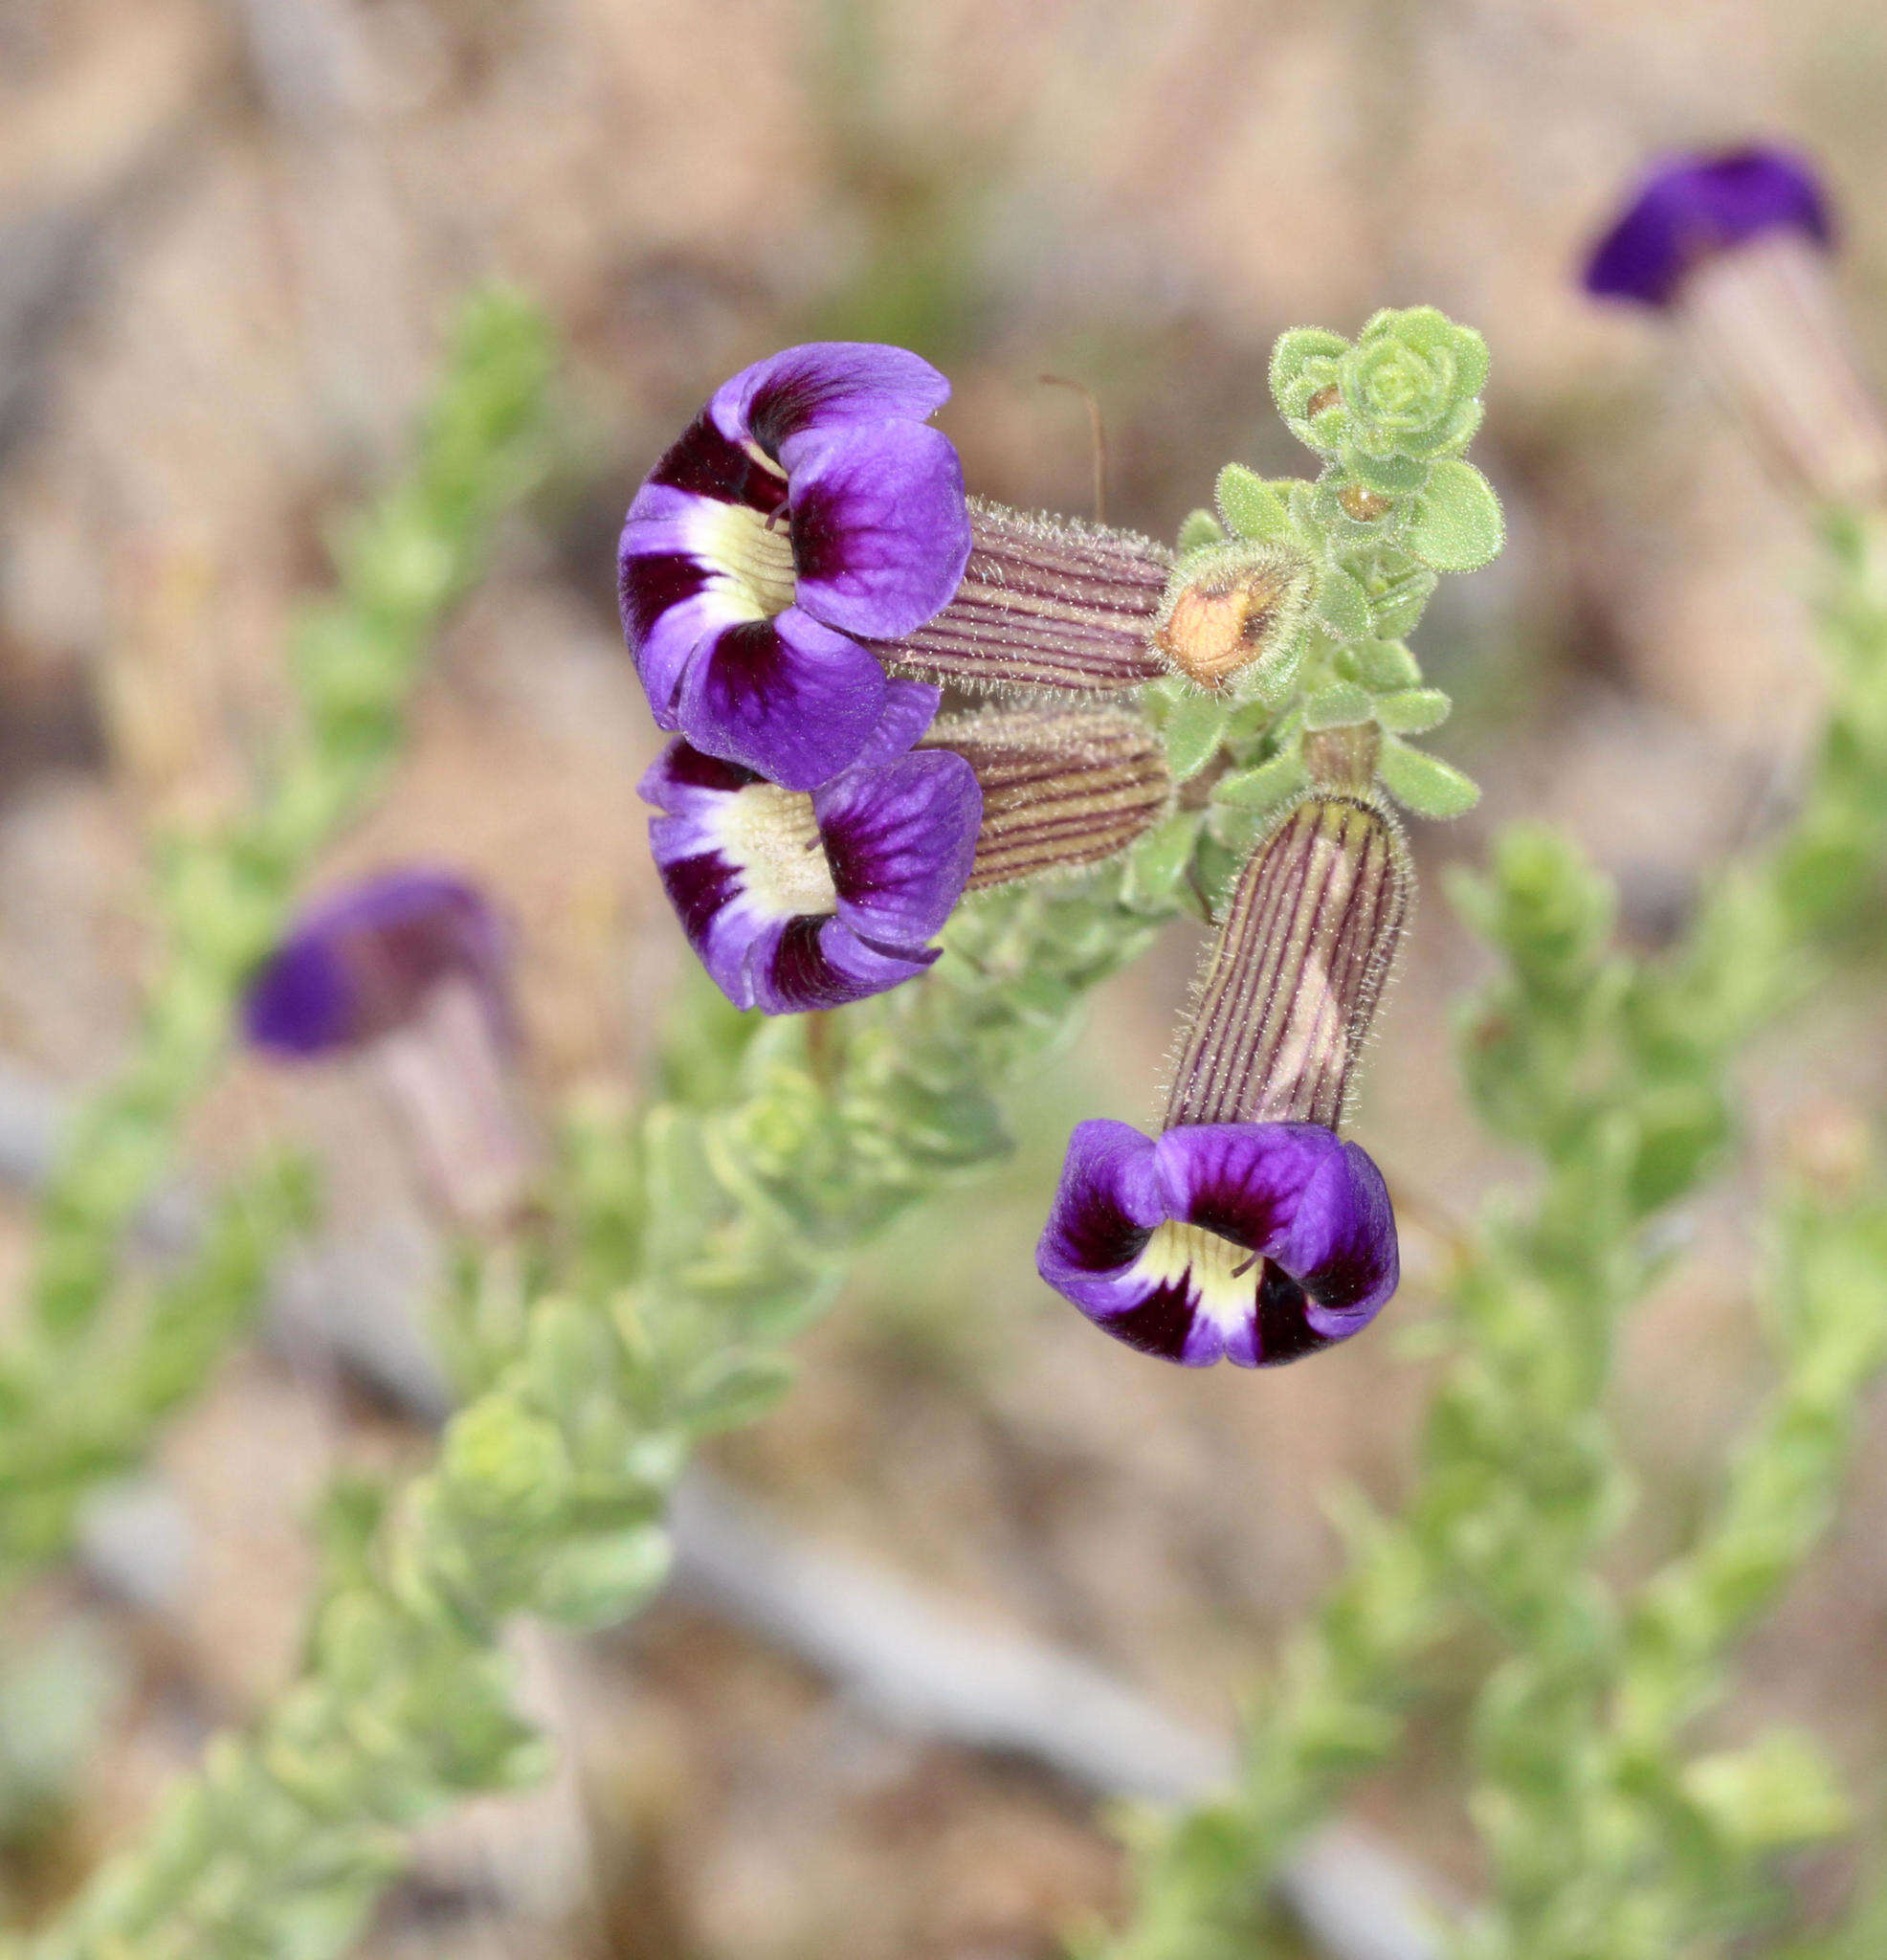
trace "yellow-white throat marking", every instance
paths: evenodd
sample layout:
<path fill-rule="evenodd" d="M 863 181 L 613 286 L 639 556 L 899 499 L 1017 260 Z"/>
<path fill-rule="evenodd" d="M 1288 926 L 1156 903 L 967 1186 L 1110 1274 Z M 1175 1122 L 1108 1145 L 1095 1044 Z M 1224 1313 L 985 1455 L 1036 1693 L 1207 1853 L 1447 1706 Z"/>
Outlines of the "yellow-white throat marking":
<path fill-rule="evenodd" d="M 1262 1257 L 1202 1227 L 1169 1220 L 1158 1227 L 1127 1275 L 1151 1289 L 1165 1285 L 1185 1285 L 1196 1311 L 1225 1332 L 1248 1325 L 1255 1314 L 1265 1262 Z"/>
<path fill-rule="evenodd" d="M 790 532 L 786 512 L 786 479 L 780 477 L 781 507 L 771 518 L 745 504 L 702 501 L 690 519 L 688 544 L 692 553 L 721 574 L 732 590 L 725 594 L 746 616 L 757 620 L 772 617 L 795 603 L 796 587 Z M 749 450 L 771 470 L 775 467 L 749 444 Z"/>
<path fill-rule="evenodd" d="M 836 889 L 818 830 L 810 795 L 766 783 L 747 785 L 726 800 L 719 812 L 717 844 L 722 856 L 741 868 L 745 898 L 757 908 L 772 918 L 831 914 L 836 911 Z"/>

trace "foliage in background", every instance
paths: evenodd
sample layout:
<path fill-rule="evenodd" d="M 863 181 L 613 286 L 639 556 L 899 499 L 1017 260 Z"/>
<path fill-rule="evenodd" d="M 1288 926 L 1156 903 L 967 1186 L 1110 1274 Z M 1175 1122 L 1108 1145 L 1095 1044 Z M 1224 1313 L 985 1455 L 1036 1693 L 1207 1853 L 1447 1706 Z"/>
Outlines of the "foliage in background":
<path fill-rule="evenodd" d="M 247 1735 L 222 1738 L 136 1846 L 23 1949 L 42 1960 L 327 1955 L 343 1950 L 401 1859 L 406 1829 L 461 1795 L 537 1775 L 544 1749 L 512 1713 L 499 1630 L 518 1611 L 592 1626 L 634 1611 L 665 1571 L 662 1506 L 693 1441 L 764 1411 L 786 1384 L 777 1348 L 832 1298 L 853 1249 L 908 1205 L 1004 1150 L 994 1087 L 1064 1035 L 1086 989 L 1134 956 L 1181 902 L 1209 909 L 1245 848 L 1305 780 L 1314 737 L 1365 728 L 1386 789 L 1426 814 L 1466 808 L 1473 786 L 1408 742 L 1447 713 L 1404 643 L 1440 573 L 1482 563 L 1499 546 L 1498 509 L 1460 452 L 1476 424 L 1485 348 L 1429 308 L 1377 316 L 1355 345 L 1315 331 L 1285 336 L 1272 372 L 1280 411 L 1325 464 L 1317 483 L 1265 481 L 1233 465 L 1180 540 L 1188 554 L 1286 547 L 1316 565 L 1316 600 L 1290 644 L 1223 697 L 1163 682 L 1150 700 L 1185 791 L 1176 816 L 1118 869 L 966 904 L 930 980 L 840 1013 L 758 1026 L 695 989 L 666 1049 L 661 1099 L 631 1123 L 569 1119 L 546 1219 L 521 1262 L 467 1257 L 449 1312 L 448 1351 L 466 1397 L 430 1470 L 398 1491 L 349 1481 L 322 1513 L 323 1575 L 301 1678 Z M 1142 1912 L 1116 1950 L 1163 1959 L 1263 1951 L 1267 1886 L 1297 1834 L 1396 1744 L 1418 1657 L 1449 1629 L 1476 1618 L 1500 1638 L 1475 1719 L 1476 1817 L 1488 1842 L 1495 1892 L 1460 1936 L 1476 1960 L 1665 1954 L 1763 1909 L 1765 1855 L 1838 1823 L 1841 1809 L 1808 1746 L 1790 1738 L 1698 1758 L 1686 1726 L 1719 1693 L 1724 1645 L 1794 1567 L 1827 1519 L 1859 1387 L 1878 1365 L 1887 1217 L 1869 1172 L 1797 1180 L 1772 1230 L 1780 1384 L 1695 1549 L 1626 1601 L 1594 1570 L 1629 1502 L 1628 1475 L 1602 1412 L 1618 1322 L 1660 1270 L 1658 1220 L 1719 1165 L 1732 1129 L 1726 1065 L 1752 1030 L 1808 985 L 1815 946 L 1849 918 L 1878 868 L 1887 815 L 1887 607 L 1872 531 L 1837 526 L 1827 634 L 1839 682 L 1829 740 L 1801 818 L 1780 848 L 1728 874 L 1683 946 L 1649 964 L 1611 947 L 1610 892 L 1561 838 L 1512 833 L 1460 899 L 1504 964 L 1464 1023 L 1467 1079 L 1489 1125 L 1540 1158 L 1538 1192 L 1493 1207 L 1451 1286 L 1450 1360 L 1410 1513 L 1392 1522 L 1350 1505 L 1351 1570 L 1285 1660 L 1246 1742 L 1246 1776 L 1226 1800 L 1144 1834 Z M 493 515 L 527 480 L 544 352 L 528 315 L 497 305 L 447 388 L 421 467 L 344 553 L 344 595 L 300 643 L 309 728 L 254 824 L 180 852 L 166 886 L 174 950 L 138 1064 L 79 1130 L 50 1207 L 33 1354 L 12 1406 L 30 1425 L 56 1364 L 103 1350 L 124 1232 L 168 1162 L 177 1119 L 221 1048 L 233 984 L 274 932 L 307 857 L 379 777 L 398 746 L 398 704 L 438 611 L 475 569 Z M 253 1293 L 291 1207 L 262 1224 L 239 1204 L 205 1243 L 220 1283 L 183 1282 L 171 1309 L 186 1330 L 157 1393 L 141 1370 L 91 1456 L 29 1459 L 0 1492 L 0 1531 L 36 1556 L 57 1545 L 78 1489 L 134 1453 L 157 1412 L 187 1393 Z"/>
<path fill-rule="evenodd" d="M 159 1192 L 177 1152 L 179 1128 L 226 1052 L 235 993 L 247 972 L 279 936 L 296 895 L 322 847 L 362 811 L 401 752 L 406 701 L 446 610 L 484 566 L 497 520 L 535 481 L 543 464 L 549 341 L 540 315 L 522 299 L 493 291 L 465 309 L 448 373 L 425 418 L 411 474 L 341 529 L 335 543 L 338 590 L 300 617 L 291 644 L 299 718 L 283 734 L 257 807 L 207 834 L 167 838 L 158 852 L 155 915 L 162 960 L 128 1062 L 74 1118 L 42 1209 L 25 1330 L 0 1356 L 0 1585 L 60 1548 L 88 1492 L 139 1459 L 154 1423 L 193 1392 L 252 1309 L 285 1237 L 310 1212 L 303 1179 L 288 1167 L 267 1165 L 226 1196 L 183 1269 L 154 1278 L 126 1269 L 140 1214 Z"/>
<path fill-rule="evenodd" d="M 1397 1746 L 1423 1654 L 1471 1615 L 1498 1637 L 1502 1656 L 1478 1694 L 1473 1726 L 1474 1817 L 1489 1852 L 1495 1895 L 1461 1933 L 1460 1951 L 1481 1960 L 1653 1960 L 1729 1933 L 1773 1905 L 1762 1860 L 1780 1847 L 1838 1830 L 1845 1815 L 1829 1775 L 1805 1739 L 1771 1735 L 1732 1755 L 1696 1756 L 1687 1725 L 1719 1696 L 1724 1650 L 1815 1545 L 1838 1489 L 1858 1395 L 1887 1358 L 1887 1199 L 1863 1151 L 1832 1189 L 1799 1180 L 1778 1201 L 1765 1294 L 1783 1376 L 1772 1406 L 1739 1448 L 1721 1498 L 1690 1554 L 1621 1601 L 1596 1569 L 1631 1504 L 1631 1477 L 1605 1413 L 1620 1321 L 1669 1262 L 1660 1220 L 1720 1166 L 1734 1129 L 1728 1070 L 1743 1043 L 1811 985 L 1825 944 L 1871 902 L 1887 852 L 1887 545 L 1875 524 L 1832 519 L 1823 631 L 1836 694 L 1800 814 L 1773 848 L 1724 872 L 1684 940 L 1660 960 L 1635 961 L 1612 944 L 1612 893 L 1567 840 L 1525 826 L 1498 838 L 1488 873 L 1457 881 L 1455 900 L 1503 965 L 1462 1018 L 1463 1075 L 1486 1125 L 1540 1160 L 1537 1190 L 1495 1198 L 1447 1293 L 1449 1368 L 1427 1422 L 1419 1481 L 1404 1516 L 1388 1522 L 1348 1502 L 1349 1570 L 1289 1651 L 1245 1739 L 1245 1776 L 1227 1801 L 1143 1829 L 1140 1913 L 1107 1952 L 1148 1960 L 1263 1951 L 1268 1886 L 1300 1833 Z"/>

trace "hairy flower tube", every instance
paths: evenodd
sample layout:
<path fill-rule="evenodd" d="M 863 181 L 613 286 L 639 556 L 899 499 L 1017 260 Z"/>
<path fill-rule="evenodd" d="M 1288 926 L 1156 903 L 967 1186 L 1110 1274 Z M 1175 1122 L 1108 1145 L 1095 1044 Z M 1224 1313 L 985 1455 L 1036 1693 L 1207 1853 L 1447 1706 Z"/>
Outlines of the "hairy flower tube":
<path fill-rule="evenodd" d="M 1588 293 L 1672 312 L 1691 330 L 1716 377 L 1762 444 L 1810 496 L 1832 501 L 1879 497 L 1887 487 L 1887 417 L 1862 371 L 1826 264 L 1832 231 L 1824 189 L 1806 161 L 1785 151 L 1753 145 L 1719 154 L 1673 158 L 1656 166 L 1588 257 L 1583 280 Z"/>
<path fill-rule="evenodd" d="M 363 1056 L 373 1059 L 414 1141 L 422 1167 L 450 1214 L 463 1225 L 496 1224 L 516 1212 L 534 1178 L 538 1165 L 516 1078 L 517 1042 L 503 931 L 495 911 L 474 885 L 450 872 L 411 868 L 381 873 L 313 906 L 251 977 L 242 1001 L 243 1029 L 254 1047 L 300 1062 Z"/>
<path fill-rule="evenodd" d="M 1367 799 L 1318 793 L 1295 807 L 1248 859 L 1211 953 L 1173 1079 L 1162 1135 L 1155 1141 L 1121 1122 L 1086 1121 L 1076 1127 L 1036 1260 L 1041 1277 L 1108 1332 L 1140 1350 L 1185 1365 L 1276 1366 L 1347 1338 L 1367 1325 L 1396 1290 L 1400 1267 L 1392 1209 L 1382 1174 L 1365 1151 L 1335 1134 L 1349 1080 L 1406 921 L 1412 881 L 1405 846 L 1391 820 Z"/>
<path fill-rule="evenodd" d="M 924 748 L 943 747 L 967 760 L 979 785 L 982 813 L 968 890 L 979 890 L 1099 864 L 1130 848 L 1169 811 L 1173 790 L 1164 744 L 1144 721 L 1117 709 L 1056 710 L 1024 709 L 987 711 L 940 719 L 924 739 Z"/>
<path fill-rule="evenodd" d="M 923 360 L 900 348 L 857 342 L 797 345 L 743 370 L 722 386 L 655 466 L 631 504 L 618 548 L 618 587 L 625 634 L 657 723 L 703 754 L 733 763 L 788 790 L 813 791 L 857 761 L 886 715 L 886 676 L 866 643 L 908 635 L 939 612 L 957 590 L 971 546 L 960 463 L 951 443 L 925 421 L 948 397 L 948 382 Z"/>
<path fill-rule="evenodd" d="M 778 1013 L 831 1008 L 881 992 L 921 973 L 939 955 L 926 944 L 947 919 L 970 877 L 981 815 L 981 799 L 970 763 L 945 750 L 909 751 L 936 712 L 936 690 L 901 679 L 888 683 L 878 727 L 851 766 L 809 793 L 768 781 L 753 770 L 677 740 L 645 774 L 638 792 L 660 813 L 651 822 L 651 840 L 659 874 L 690 942 L 717 985 L 736 1006 Z"/>
<path fill-rule="evenodd" d="M 1105 693 L 1138 688 L 1166 672 L 1150 643 L 1172 570 L 1171 553 L 1143 537 L 1073 520 L 1023 515 L 973 497 L 969 501 L 972 546 L 961 584 L 947 605 L 925 624 L 901 637 L 876 642 L 878 654 L 900 670 L 924 679 L 983 690 L 1037 689 Z"/>

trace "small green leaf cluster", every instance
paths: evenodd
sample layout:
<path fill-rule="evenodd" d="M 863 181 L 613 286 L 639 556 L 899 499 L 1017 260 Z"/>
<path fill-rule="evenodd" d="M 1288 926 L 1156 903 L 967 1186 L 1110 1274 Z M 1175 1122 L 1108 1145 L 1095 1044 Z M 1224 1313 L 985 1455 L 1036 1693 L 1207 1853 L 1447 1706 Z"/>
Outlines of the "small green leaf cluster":
<path fill-rule="evenodd" d="M 1280 338 L 1272 362 L 1272 390 L 1288 426 L 1324 460 L 1317 479 L 1266 479 L 1235 462 L 1219 474 L 1215 511 L 1195 510 L 1181 528 L 1176 585 L 1242 547 L 1288 552 L 1314 569 L 1314 599 L 1294 637 L 1216 694 L 1176 678 L 1146 690 L 1147 707 L 1164 730 L 1176 781 L 1209 777 L 1196 833 L 1205 840 L 1196 882 L 1212 891 L 1274 814 L 1311 780 L 1306 740 L 1332 730 L 1368 730 L 1360 770 L 1392 798 L 1420 816 L 1450 819 L 1473 808 L 1479 791 L 1462 772 L 1410 741 L 1441 725 L 1451 710 L 1447 695 L 1427 685 L 1408 642 L 1442 573 L 1476 570 L 1498 553 L 1505 534 L 1497 499 L 1485 479 L 1459 456 L 1479 424 L 1488 353 L 1480 337 L 1429 307 L 1378 313 L 1354 344 L 1322 329 L 1298 329 Z"/>
<path fill-rule="evenodd" d="M 1292 433 L 1305 445 L 1336 461 L 1347 479 L 1392 497 L 1418 489 L 1426 479 L 1425 464 L 1460 456 L 1479 427 L 1490 356 L 1483 337 L 1431 307 L 1378 310 L 1353 344 L 1323 329 L 1299 328 L 1279 336 L 1271 360 L 1270 380 L 1274 399 Z"/>

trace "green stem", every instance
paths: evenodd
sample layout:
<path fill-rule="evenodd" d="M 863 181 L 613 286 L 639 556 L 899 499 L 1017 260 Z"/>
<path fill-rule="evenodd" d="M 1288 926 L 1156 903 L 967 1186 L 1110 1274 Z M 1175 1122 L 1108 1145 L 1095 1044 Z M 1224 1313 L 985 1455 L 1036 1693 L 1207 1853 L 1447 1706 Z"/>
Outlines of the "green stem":
<path fill-rule="evenodd" d="M 268 1172 L 224 1214 L 196 1260 L 127 1331 L 118 1312 L 128 1231 L 170 1172 L 183 1116 L 224 1058 L 243 980 L 282 931 L 298 888 L 323 844 L 363 808 L 399 749 L 407 699 L 446 610 L 484 564 L 497 522 L 537 477 L 550 357 L 544 326 L 534 308 L 496 291 L 465 308 L 450 367 L 427 413 L 412 472 L 345 530 L 338 546 L 339 593 L 302 618 L 294 640 L 300 714 L 278 760 L 273 789 L 255 812 L 206 836 L 175 840 L 160 855 L 163 960 L 129 1063 L 73 1121 L 43 1199 L 25 1328 L 0 1362 L 0 1570 L 57 1552 L 87 1489 L 136 1461 L 157 1418 L 191 1393 L 257 1299 L 273 1256 L 299 1214 Z"/>

